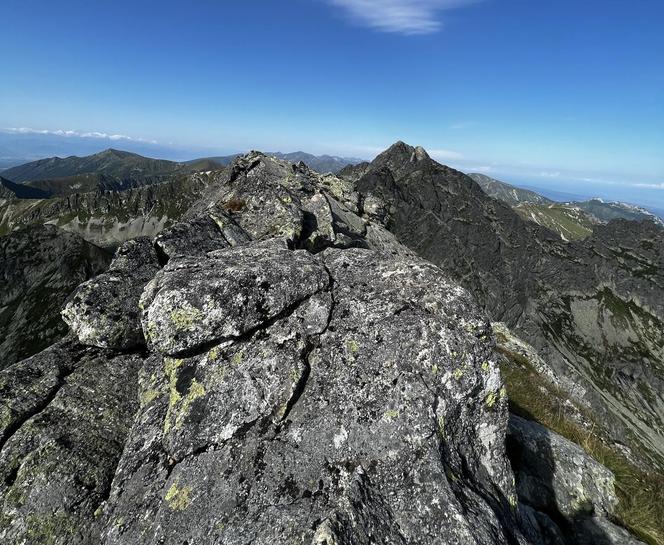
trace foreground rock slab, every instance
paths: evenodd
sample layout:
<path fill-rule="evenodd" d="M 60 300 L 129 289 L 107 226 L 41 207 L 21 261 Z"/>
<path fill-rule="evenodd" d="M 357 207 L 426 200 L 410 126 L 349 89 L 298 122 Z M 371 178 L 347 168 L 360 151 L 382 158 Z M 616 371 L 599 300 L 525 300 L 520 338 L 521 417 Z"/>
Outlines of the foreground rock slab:
<path fill-rule="evenodd" d="M 146 332 L 164 355 L 150 359 L 141 373 L 140 393 L 143 403 L 119 465 L 105 512 L 102 544 L 261 543 L 502 543 L 525 542 L 516 520 L 516 494 L 502 444 L 507 420 L 506 403 L 488 339 L 489 327 L 467 293 L 426 262 L 361 249 L 327 250 L 317 256 L 256 244 L 208 254 L 209 261 L 172 260 L 146 292 Z M 166 329 L 159 317 L 174 311 L 159 300 L 198 303 L 195 294 L 235 294 L 240 304 L 220 305 L 219 326 L 204 321 L 211 313 L 202 311 L 179 330 Z M 246 304 L 245 286 L 253 285 L 259 295 L 263 281 L 271 283 L 260 299 L 265 312 L 255 313 L 256 304 Z M 168 352 L 204 346 L 204 350 L 188 357 L 169 357 Z M 201 338 L 202 333 L 213 330 L 216 336 Z M 201 282 L 183 282 L 200 274 Z"/>

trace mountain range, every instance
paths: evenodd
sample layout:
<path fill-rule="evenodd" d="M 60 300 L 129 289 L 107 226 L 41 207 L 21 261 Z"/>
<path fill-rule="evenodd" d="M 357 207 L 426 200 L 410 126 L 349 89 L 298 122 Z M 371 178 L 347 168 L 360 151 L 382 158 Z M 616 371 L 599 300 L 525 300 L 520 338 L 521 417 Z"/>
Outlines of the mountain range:
<path fill-rule="evenodd" d="M 624 219 L 638 221 L 650 220 L 664 227 L 664 221 L 657 215 L 639 206 L 595 198 L 581 201 L 556 202 L 531 190 L 520 188 L 478 173 L 472 173 L 468 176 L 479 184 L 487 194 L 508 204 L 524 219 L 535 222 L 561 235 L 565 240 L 580 239 L 587 237 L 592 233 L 595 226 L 616 219 Z"/>
<path fill-rule="evenodd" d="M 258 152 L 237 156 L 226 167 L 218 157 L 200 160 L 203 172 L 181 163 L 146 167 L 134 157 L 78 158 L 105 171 L 63 173 L 92 190 L 47 198 L 19 195 L 21 188 L 48 190 L 4 181 L 0 207 L 0 274 L 11 289 L 2 301 L 0 359 L 0 538 L 10 543 L 93 544 L 265 543 L 294 541 L 317 544 L 456 543 L 503 545 L 664 544 L 664 228 L 640 211 L 628 219 L 603 214 L 628 214 L 626 206 L 551 202 L 537 195 L 440 165 L 422 148 L 398 142 L 371 161 L 346 165 L 336 173 L 321 174 L 305 163 Z M 588 226 L 583 238 L 564 235 L 561 216 L 549 226 L 525 206 L 581 212 L 567 221 Z M 140 187 L 98 187 L 103 176 L 155 179 Z M 98 244 L 117 250 L 113 259 Z"/>

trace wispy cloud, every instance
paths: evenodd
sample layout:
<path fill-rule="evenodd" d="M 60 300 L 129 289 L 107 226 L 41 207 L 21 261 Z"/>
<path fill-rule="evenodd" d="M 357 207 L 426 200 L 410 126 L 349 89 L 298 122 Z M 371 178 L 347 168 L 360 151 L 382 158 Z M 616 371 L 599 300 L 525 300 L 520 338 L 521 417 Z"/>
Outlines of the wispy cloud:
<path fill-rule="evenodd" d="M 354 23 L 384 32 L 396 33 L 404 35 L 422 35 L 434 33 L 440 30 L 443 24 L 441 20 L 441 12 L 475 3 L 480 0 L 327 0 L 331 5 L 344 9 L 346 13 Z"/>
<path fill-rule="evenodd" d="M 633 184 L 634 186 L 643 188 L 654 189 L 659 189 L 664 190 L 664 182 L 660 183 L 639 183 Z"/>
<path fill-rule="evenodd" d="M 474 121 L 460 121 L 462 122 L 457 122 L 450 125 L 449 128 L 453 130 L 460 130 L 474 127 L 478 125 L 478 123 Z"/>
<path fill-rule="evenodd" d="M 462 159 L 463 155 L 460 153 L 455 151 L 442 149 L 429 149 L 427 151 L 430 156 L 436 160 L 455 160 Z"/>
<path fill-rule="evenodd" d="M 113 141 L 126 141 L 157 144 L 157 141 L 140 138 L 119 134 L 112 134 L 94 131 L 90 132 L 86 132 L 71 130 L 64 130 L 60 129 L 54 130 L 19 127 L 21 128 L 9 128 L 1 129 L 7 132 L 18 134 L 36 134 L 57 136 L 66 137 L 105 139 Z"/>
<path fill-rule="evenodd" d="M 539 173 L 540 178 L 541 177 L 550 178 L 559 178 L 561 174 L 559 171 L 554 172 L 544 171 L 543 171 Z"/>

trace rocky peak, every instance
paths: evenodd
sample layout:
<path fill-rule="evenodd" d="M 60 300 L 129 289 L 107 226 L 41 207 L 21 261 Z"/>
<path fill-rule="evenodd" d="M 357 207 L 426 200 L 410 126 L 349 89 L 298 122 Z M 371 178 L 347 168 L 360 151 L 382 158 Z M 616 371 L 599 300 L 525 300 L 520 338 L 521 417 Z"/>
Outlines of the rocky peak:
<path fill-rule="evenodd" d="M 398 141 L 376 157 L 371 163 L 372 168 L 379 168 L 386 167 L 398 172 L 402 172 L 407 169 L 412 168 L 412 164 L 425 163 L 431 160 L 426 151 L 420 146 L 414 147 L 401 141 Z"/>

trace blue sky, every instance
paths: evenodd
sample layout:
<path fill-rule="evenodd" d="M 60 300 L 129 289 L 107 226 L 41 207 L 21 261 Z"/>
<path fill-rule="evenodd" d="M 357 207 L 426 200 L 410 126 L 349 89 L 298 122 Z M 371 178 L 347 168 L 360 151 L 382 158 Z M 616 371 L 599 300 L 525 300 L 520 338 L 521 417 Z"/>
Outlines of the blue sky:
<path fill-rule="evenodd" d="M 514 182 L 542 185 L 583 194 L 623 195 L 623 199 L 664 207 L 664 3 L 660 0 L 619 1 L 603 0 L 362 0 L 124 1 L 3 0 L 0 10 L 3 29 L 0 33 L 0 128 L 75 132 L 105 147 L 157 142 L 161 156 L 170 148 L 193 156 L 255 149 L 325 153 L 369 158 L 397 139 L 425 146 L 436 159 L 466 171 L 480 171 Z"/>

